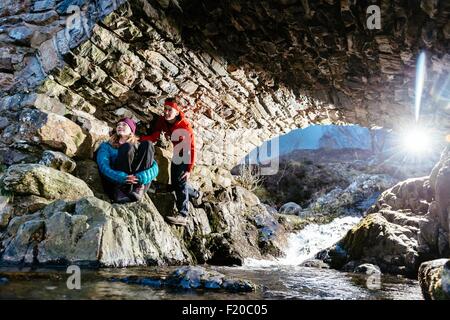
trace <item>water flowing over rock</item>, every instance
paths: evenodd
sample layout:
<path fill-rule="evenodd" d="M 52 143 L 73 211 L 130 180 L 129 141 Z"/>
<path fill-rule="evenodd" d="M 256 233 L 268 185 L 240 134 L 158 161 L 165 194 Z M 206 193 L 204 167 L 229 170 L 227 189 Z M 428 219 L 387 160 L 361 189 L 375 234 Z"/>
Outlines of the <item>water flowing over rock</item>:
<path fill-rule="evenodd" d="M 406 180 L 383 192 L 376 204 L 369 209 L 367 216 L 342 239 L 330 249 L 319 253 L 318 257 L 329 263 L 336 268 L 341 268 L 350 261 L 356 261 L 373 263 L 379 266 L 382 272 L 406 275 L 412 277 L 416 276 L 421 262 L 447 256 L 449 239 L 448 228 L 448 214 L 447 207 L 442 208 L 441 203 L 448 201 L 450 193 L 445 192 L 446 188 L 448 152 L 448 148 L 443 151 L 441 159 L 432 172 L 430 177 L 415 178 Z"/>
<path fill-rule="evenodd" d="M 315 255 L 336 242 L 350 229 L 360 221 L 360 217 L 345 216 L 336 218 L 331 222 L 324 224 L 311 223 L 305 226 L 298 232 L 289 234 L 286 246 L 282 247 L 284 254 L 274 260 L 265 260 L 250 258 L 245 260 L 245 266 L 249 267 L 272 266 L 278 266 L 282 265 L 293 266 L 303 266 L 310 267 L 329 268 L 328 264 L 319 259 L 314 259 Z M 285 217 L 292 217 L 290 214 Z"/>

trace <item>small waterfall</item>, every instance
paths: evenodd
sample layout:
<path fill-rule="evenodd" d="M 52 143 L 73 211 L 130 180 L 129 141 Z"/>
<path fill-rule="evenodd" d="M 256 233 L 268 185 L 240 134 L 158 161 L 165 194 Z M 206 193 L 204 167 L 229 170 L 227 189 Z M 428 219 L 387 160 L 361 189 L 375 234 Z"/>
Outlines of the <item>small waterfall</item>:
<path fill-rule="evenodd" d="M 317 224 L 311 224 L 307 226 L 299 232 L 290 235 L 287 248 L 285 252 L 285 257 L 275 260 L 268 260 L 246 259 L 244 265 L 246 267 L 264 267 L 286 265 L 298 265 L 307 260 L 314 257 L 318 252 L 331 246 L 342 238 L 346 233 L 349 230 L 361 220 L 361 217 L 349 216 L 336 218 L 330 223 L 321 225 Z"/>

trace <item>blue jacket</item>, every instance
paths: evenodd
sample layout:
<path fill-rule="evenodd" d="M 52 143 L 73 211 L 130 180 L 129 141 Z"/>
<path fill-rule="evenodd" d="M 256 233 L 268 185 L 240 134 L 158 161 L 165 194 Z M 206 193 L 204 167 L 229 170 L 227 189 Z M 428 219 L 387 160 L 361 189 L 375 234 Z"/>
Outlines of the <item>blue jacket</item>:
<path fill-rule="evenodd" d="M 99 169 L 101 173 L 112 181 L 118 184 L 125 184 L 128 174 L 122 171 L 119 171 L 112 169 L 112 165 L 115 161 L 117 157 L 118 153 L 118 149 L 111 146 L 111 144 L 107 142 L 103 142 L 98 149 L 96 158 Z M 139 183 L 144 185 L 148 184 L 158 176 L 159 170 L 157 163 L 154 160 L 152 166 L 148 169 L 135 174 L 138 179 Z"/>

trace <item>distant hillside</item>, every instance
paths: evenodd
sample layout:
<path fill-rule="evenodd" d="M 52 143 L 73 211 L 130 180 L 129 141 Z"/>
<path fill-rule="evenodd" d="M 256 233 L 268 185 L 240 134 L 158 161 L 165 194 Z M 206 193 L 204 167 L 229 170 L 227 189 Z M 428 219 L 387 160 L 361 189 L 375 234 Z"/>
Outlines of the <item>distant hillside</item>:
<path fill-rule="evenodd" d="M 385 130 L 370 130 L 366 128 L 355 125 L 342 126 L 332 125 L 314 125 L 303 129 L 297 129 L 290 132 L 275 139 L 278 139 L 279 150 L 278 154 L 268 152 L 268 156 L 260 155 L 260 159 L 270 158 L 286 155 L 298 150 L 338 150 L 343 149 L 358 150 L 369 150 L 372 152 L 380 152 L 385 148 L 384 141 L 389 135 Z M 258 148 L 255 148 L 245 159 L 250 159 L 250 163 L 256 163 Z M 274 138 L 271 142 L 266 142 L 259 148 L 260 152 L 266 148 L 270 149 L 270 145 L 274 144 Z"/>

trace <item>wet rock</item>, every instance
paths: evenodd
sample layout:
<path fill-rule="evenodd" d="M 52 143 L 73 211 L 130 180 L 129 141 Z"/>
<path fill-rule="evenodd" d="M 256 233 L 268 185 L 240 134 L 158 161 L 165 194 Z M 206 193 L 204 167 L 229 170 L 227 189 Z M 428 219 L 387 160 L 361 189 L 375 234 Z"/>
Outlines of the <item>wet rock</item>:
<path fill-rule="evenodd" d="M 5 190 L 13 192 L 22 195 L 36 195 L 50 200 L 57 199 L 66 199 L 73 200 L 78 199 L 84 196 L 93 196 L 92 192 L 85 182 L 67 173 L 38 164 L 21 164 L 10 166 L 3 177 L 3 182 Z"/>
<path fill-rule="evenodd" d="M 354 270 L 355 273 L 361 273 L 369 275 L 374 274 L 381 274 L 380 268 L 377 266 L 372 264 L 364 263 L 366 264 L 361 264 L 357 266 Z"/>
<path fill-rule="evenodd" d="M 112 278 L 111 281 L 119 281 L 131 284 L 137 284 L 159 288 L 167 287 L 168 288 L 189 290 L 191 289 L 214 290 L 223 290 L 231 292 L 250 292 L 255 291 L 256 287 L 254 284 L 246 280 L 228 278 L 223 274 L 213 271 L 209 271 L 202 267 L 194 266 L 188 266 L 179 268 L 165 278 L 151 278 L 132 276 L 134 277 L 120 278 Z"/>
<path fill-rule="evenodd" d="M 7 244 L 2 255 L 1 254 L 0 262 L 5 263 L 20 264 L 25 263 L 30 264 L 34 262 L 36 253 L 35 249 L 39 241 L 42 240 L 44 233 L 44 221 L 38 218 L 38 219 L 27 221 L 20 225 L 14 237 L 8 241 L 6 240 Z"/>
<path fill-rule="evenodd" d="M 323 261 L 318 259 L 309 259 L 300 264 L 300 266 L 305 267 L 317 268 L 324 269 L 328 269 L 331 267 Z"/>
<path fill-rule="evenodd" d="M 422 263 L 419 269 L 419 273 L 418 277 L 424 298 L 428 300 L 450 300 L 450 260 L 446 259 L 439 259 Z"/>
<path fill-rule="evenodd" d="M 248 292 L 255 291 L 255 287 L 250 281 L 244 280 L 224 280 L 223 285 L 224 289 L 231 292 Z"/>
<path fill-rule="evenodd" d="M 246 223 L 245 219 L 242 214 L 237 214 L 237 212 L 242 212 L 245 208 L 242 203 L 230 202 L 220 203 L 209 204 L 205 206 L 205 210 L 208 216 L 213 234 L 211 236 L 209 245 L 214 254 L 208 263 L 222 265 L 231 263 L 241 265 L 245 257 L 260 257 L 261 255 L 258 249 L 258 231 L 256 227 Z"/>
<path fill-rule="evenodd" d="M 278 220 L 265 210 L 260 210 L 259 212 L 255 212 L 255 214 L 252 218 L 259 232 L 259 246 L 261 253 L 275 257 L 279 257 L 284 255 L 284 249 L 287 245 L 287 234 L 286 230 L 283 225 L 278 222 Z"/>
<path fill-rule="evenodd" d="M 60 171 L 70 173 L 75 169 L 76 165 L 75 161 L 74 161 L 63 153 L 54 151 L 47 150 L 43 152 L 42 157 L 38 164 L 40 164 L 53 168 Z"/>

